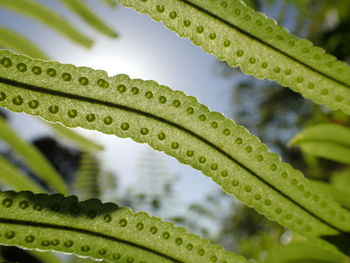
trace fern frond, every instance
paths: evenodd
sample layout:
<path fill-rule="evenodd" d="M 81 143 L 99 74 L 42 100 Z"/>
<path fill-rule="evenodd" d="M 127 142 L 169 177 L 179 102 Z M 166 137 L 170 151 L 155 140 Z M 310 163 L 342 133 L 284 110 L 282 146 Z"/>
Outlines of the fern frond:
<path fill-rule="evenodd" d="M 37 115 L 51 122 L 60 122 L 66 126 L 98 130 L 107 134 L 114 134 L 122 138 L 129 137 L 140 143 L 147 143 L 155 149 L 177 158 L 180 162 L 188 164 L 209 176 L 226 191 L 267 217 L 276 221 L 294 231 L 310 237 L 345 234 L 350 231 L 350 212 L 343 209 L 329 197 L 311 185 L 301 172 L 282 162 L 279 156 L 269 152 L 268 148 L 244 128 L 216 112 L 210 112 L 206 106 L 199 103 L 196 98 L 186 95 L 180 91 L 174 91 L 153 81 L 145 81 L 138 79 L 131 79 L 125 75 L 118 75 L 114 77 L 108 77 L 106 72 L 66 65 L 55 62 L 36 60 L 6 51 L 0 51 L 0 105 L 14 111 Z"/>
<path fill-rule="evenodd" d="M 34 146 L 30 145 L 24 141 L 17 135 L 15 131 L 8 126 L 4 119 L 0 118 L 0 139 L 4 140 L 24 161 L 27 166 L 38 176 L 47 183 L 52 188 L 61 193 L 67 194 L 67 188 L 62 178 L 47 160 Z"/>
<path fill-rule="evenodd" d="M 0 6 L 14 11 L 20 13 L 36 20 L 43 24 L 48 26 L 70 39 L 75 42 L 88 48 L 92 46 L 93 41 L 89 38 L 84 35 L 70 23 L 65 19 L 58 15 L 55 11 L 50 9 L 46 7 L 34 0 L 15 0 L 17 1 L 9 0 L 0 0 Z"/>
<path fill-rule="evenodd" d="M 42 51 L 33 43 L 28 39 L 11 30 L 1 27 L 0 28 L 0 46 L 1 48 L 10 49 L 16 52 L 30 56 L 34 58 L 47 59 L 48 59 L 48 56 Z"/>
<path fill-rule="evenodd" d="M 107 25 L 91 11 L 85 2 L 81 0 L 59 0 L 63 3 L 74 12 L 79 15 L 82 19 L 98 31 L 106 35 L 114 38 L 118 36 L 118 34 L 112 28 Z"/>
<path fill-rule="evenodd" d="M 243 71 L 258 78 L 267 78 L 271 80 L 275 80 L 282 85 L 288 87 L 319 104 L 326 104 L 332 109 L 339 109 L 350 115 L 350 66 L 343 62 L 339 61 L 333 56 L 326 54 L 323 49 L 313 46 L 311 41 L 300 39 L 290 34 L 283 28 L 277 25 L 275 21 L 267 18 L 262 14 L 248 7 L 240 0 L 225 1 L 221 0 L 118 0 L 122 5 L 133 8 L 141 13 L 147 14 L 155 20 L 159 21 L 182 37 L 189 38 L 194 44 L 203 48 L 206 52 L 214 55 L 218 58 L 225 61 L 232 66 L 240 66 Z"/>
<path fill-rule="evenodd" d="M 3 184 L 7 186 L 11 187 L 11 189 L 18 191 L 26 190 L 31 191 L 35 193 L 39 193 L 46 192 L 42 187 L 32 180 L 30 179 L 24 174 L 16 167 L 4 158 L 0 156 L 0 184 Z"/>
<path fill-rule="evenodd" d="M 74 195 L 64 198 L 61 194 L 49 195 L 43 194 L 35 195 L 30 192 L 0 192 L 0 243 L 6 245 L 15 245 L 24 248 L 57 251 L 75 254 L 81 256 L 107 260 L 112 262 L 177 263 L 229 262 L 242 263 L 247 262 L 244 258 L 225 251 L 220 247 L 187 232 L 183 229 L 164 222 L 143 212 L 134 213 L 129 209 L 124 207 L 120 208 L 112 203 L 102 204 L 98 199 L 93 199 L 80 203 Z"/>

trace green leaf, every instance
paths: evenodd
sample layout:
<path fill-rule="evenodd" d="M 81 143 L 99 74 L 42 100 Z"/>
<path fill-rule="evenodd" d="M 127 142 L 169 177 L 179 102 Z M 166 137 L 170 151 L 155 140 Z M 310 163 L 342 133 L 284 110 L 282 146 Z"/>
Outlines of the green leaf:
<path fill-rule="evenodd" d="M 55 13 L 55 11 L 48 8 L 34 0 L 15 0 L 17 1 L 9 0 L 0 0 L 0 6 L 17 12 L 27 16 L 36 20 L 48 26 L 77 43 L 86 47 L 91 47 L 93 42 L 90 38 L 87 37 L 80 33 L 80 30 L 77 29 L 70 23 L 65 19 Z"/>
<path fill-rule="evenodd" d="M 45 192 L 45 190 L 35 182 L 31 180 L 25 175 L 16 167 L 4 158 L 0 156 L 0 172 L 1 170 L 0 179 L 0 183 L 8 186 L 12 188 L 11 189 L 19 191 L 22 190 L 28 190 L 37 193 Z"/>
<path fill-rule="evenodd" d="M 62 178 L 43 155 L 37 150 L 34 146 L 30 145 L 24 141 L 17 135 L 15 131 L 8 126 L 4 119 L 0 118 L 0 139 L 4 140 L 16 153 L 22 157 L 24 161 L 33 172 L 47 183 L 51 187 L 57 191 L 66 194 L 67 192 L 67 188 Z"/>
<path fill-rule="evenodd" d="M 279 156 L 269 152 L 267 147 L 245 129 L 217 112 L 210 112 L 207 107 L 199 103 L 196 98 L 186 95 L 180 91 L 174 91 L 153 81 L 145 81 L 138 79 L 131 79 L 124 74 L 109 78 L 105 72 L 47 61 L 36 60 L 6 51 L 0 51 L 0 105 L 14 111 L 37 115 L 49 121 L 60 122 L 66 126 L 98 130 L 107 134 L 114 134 L 122 138 L 129 137 L 140 143 L 147 143 L 155 149 L 177 158 L 181 162 L 200 170 L 220 185 L 224 191 L 235 196 L 242 201 L 270 219 L 275 220 L 294 231 L 310 237 L 343 234 L 350 231 L 350 212 L 343 209 L 329 197 L 311 185 L 301 172 L 292 168 L 289 164 L 282 162 Z"/>
<path fill-rule="evenodd" d="M 277 25 L 275 21 L 267 18 L 262 14 L 248 7 L 240 0 L 225 1 L 221 0 L 118 0 L 122 5 L 133 8 L 141 13 L 147 14 L 155 20 L 159 21 L 182 37 L 189 38 L 194 44 L 203 48 L 206 52 L 214 55 L 218 58 L 225 61 L 232 66 L 240 66 L 243 71 L 258 78 L 267 78 L 271 80 L 275 80 L 282 85 L 288 87 L 319 104 L 326 104 L 333 110 L 339 109 L 350 115 L 350 67 L 343 62 L 337 61 L 335 57 L 324 53 L 324 50 L 318 47 L 314 47 L 310 41 L 300 39 L 290 34 L 283 28 Z"/>
<path fill-rule="evenodd" d="M 268 256 L 265 261 L 267 263 L 347 263 L 348 257 L 338 254 L 332 252 L 321 248 L 309 242 L 301 241 L 297 241 L 291 243 L 287 245 L 278 245 L 273 249 L 269 251 Z"/>
<path fill-rule="evenodd" d="M 0 27 L 0 47 L 8 49 L 10 49 L 19 53 L 25 54 L 34 58 L 47 59 L 48 59 L 48 56 L 42 52 L 39 48 L 28 39 L 11 30 L 5 29 L 7 28 Z"/>
<path fill-rule="evenodd" d="M 64 198 L 61 194 L 49 195 L 43 194 L 35 195 L 30 192 L 0 192 L 0 243 L 6 245 L 15 245 L 24 248 L 57 251 L 76 254 L 81 256 L 126 263 L 133 262 L 156 263 L 179 262 L 193 263 L 214 262 L 247 262 L 244 258 L 225 251 L 219 246 L 210 244 L 210 242 L 188 233 L 183 229 L 162 221 L 143 212 L 134 213 L 128 208 L 120 208 L 112 203 L 102 204 L 98 199 L 93 199 L 79 203 L 75 195 Z"/>
<path fill-rule="evenodd" d="M 106 35 L 114 38 L 118 36 L 118 34 L 111 28 L 107 25 L 90 10 L 85 2 L 81 0 L 59 0 L 63 3 L 69 8 L 81 17 L 82 19 L 93 27 L 100 32 Z"/>
<path fill-rule="evenodd" d="M 100 163 L 92 154 L 88 153 L 83 153 L 80 160 L 78 172 L 75 175 L 73 183 L 73 193 L 79 196 L 80 200 L 84 200 L 94 198 L 98 198 L 100 194 L 99 182 L 100 168 Z"/>
<path fill-rule="evenodd" d="M 53 129 L 55 132 L 69 140 L 75 143 L 78 147 L 84 151 L 88 152 L 92 152 L 99 151 L 103 150 L 103 146 L 77 133 L 71 129 L 65 127 L 60 124 L 48 123 L 49 127 Z"/>
<path fill-rule="evenodd" d="M 292 147 L 298 145 L 304 152 L 320 157 L 340 162 L 349 163 L 350 165 L 350 129 L 346 127 L 334 124 L 321 124 L 309 127 L 305 129 L 300 133 L 295 136 L 289 143 Z"/>

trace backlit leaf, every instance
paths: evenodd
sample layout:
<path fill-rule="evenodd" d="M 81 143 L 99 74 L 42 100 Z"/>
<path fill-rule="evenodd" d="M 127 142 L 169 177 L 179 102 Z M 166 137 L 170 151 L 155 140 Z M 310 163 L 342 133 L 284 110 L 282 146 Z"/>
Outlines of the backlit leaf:
<path fill-rule="evenodd" d="M 206 106 L 199 103 L 196 98 L 186 95 L 180 91 L 174 91 L 153 81 L 145 81 L 138 79 L 131 79 L 125 75 L 108 77 L 106 72 L 66 65 L 51 61 L 35 60 L 6 51 L 0 51 L 0 105 L 14 111 L 37 115 L 49 121 L 60 122 L 66 126 L 98 130 L 107 134 L 114 134 L 120 137 L 129 137 L 140 143 L 147 143 L 155 149 L 175 157 L 181 162 L 200 170 L 220 185 L 228 193 L 233 195 L 265 216 L 278 222 L 294 231 L 310 237 L 341 235 L 347 236 L 350 229 L 350 212 L 341 208 L 339 204 L 310 184 L 300 171 L 293 169 L 289 164 L 282 162 L 279 156 L 269 152 L 267 147 L 245 129 L 219 113 L 210 111 Z"/>
<path fill-rule="evenodd" d="M 239 0 L 224 1 L 220 0 L 118 0 L 122 5 L 133 8 L 139 12 L 150 15 L 154 20 L 159 21 L 182 37 L 188 38 L 196 45 L 200 46 L 208 53 L 215 55 L 218 59 L 225 60 L 230 66 L 240 66 L 243 71 L 258 78 L 267 78 L 271 80 L 275 80 L 282 85 L 288 87 L 319 104 L 325 104 L 334 109 L 339 109 L 350 115 L 350 67 L 346 63 L 339 61 L 333 56 L 326 54 L 323 49 L 313 46 L 311 41 L 300 39 L 290 34 L 283 28 L 277 25 L 275 21 L 252 9 Z"/>
<path fill-rule="evenodd" d="M 186 230 L 164 222 L 143 212 L 133 213 L 129 208 L 119 207 L 111 202 L 103 204 L 97 199 L 93 199 L 79 203 L 75 196 L 64 197 L 60 194 L 50 195 L 43 194 L 35 195 L 30 192 L 0 192 L 0 243 L 6 245 L 13 245 L 25 248 L 56 251 L 75 254 L 81 256 L 107 260 L 113 262 L 128 263 L 132 262 L 155 263 L 180 263 L 227 262 L 242 263 L 247 262 L 244 258 L 225 251 L 222 248 L 192 234 L 187 233 Z"/>

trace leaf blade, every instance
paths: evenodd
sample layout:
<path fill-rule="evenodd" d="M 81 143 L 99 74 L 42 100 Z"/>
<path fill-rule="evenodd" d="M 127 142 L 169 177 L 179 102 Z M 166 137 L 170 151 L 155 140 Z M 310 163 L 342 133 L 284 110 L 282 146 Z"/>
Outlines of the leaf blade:
<path fill-rule="evenodd" d="M 311 48 L 311 42 L 299 40 L 289 34 L 286 38 L 287 31 L 277 26 L 273 20 L 269 20 L 263 15 L 247 7 L 239 0 L 228 1 L 210 0 L 203 1 L 197 0 L 147 0 L 143 1 L 119 0 L 122 5 L 148 15 L 153 19 L 162 23 L 182 37 L 190 39 L 195 45 L 199 46 L 207 52 L 235 67 L 239 65 L 244 72 L 259 78 L 266 78 L 277 81 L 283 86 L 288 87 L 319 104 L 326 104 L 332 109 L 339 109 L 350 115 L 350 106 L 349 102 L 350 94 L 349 75 L 344 72 L 350 72 L 350 67 L 342 62 L 335 61 L 334 56 L 324 55 L 324 51 L 319 48 Z M 287 43 L 282 43 L 283 51 L 275 46 L 275 35 L 262 29 L 271 28 L 272 32 L 277 31 L 282 39 L 294 39 L 295 50 L 291 54 L 287 52 L 290 48 Z M 335 69 L 327 70 L 323 67 L 317 68 L 321 61 L 315 62 L 304 54 L 296 57 L 297 51 L 305 48 L 312 51 L 313 56 L 319 56 L 320 60 L 331 66 L 335 65 Z M 231 18 L 236 19 L 239 23 L 226 19 Z M 260 40 L 258 33 L 262 35 L 264 41 Z M 306 57 L 305 61 L 299 59 Z M 249 29 L 254 30 L 249 33 Z M 272 42 L 268 43 L 270 38 Z M 313 62 L 308 64 L 304 62 Z M 230 10 L 234 13 L 225 10 Z"/>
<path fill-rule="evenodd" d="M 198 103 L 197 99 L 178 91 L 174 91 L 153 81 L 133 80 L 124 75 L 119 75 L 111 78 L 107 76 L 106 72 L 60 64 L 52 61 L 44 62 L 13 54 L 7 51 L 0 51 L 0 62 L 4 66 L 0 68 L 0 105 L 14 111 L 38 115 L 47 120 L 54 122 L 60 122 L 69 127 L 81 126 L 85 128 L 98 130 L 107 134 L 114 134 L 122 138 L 130 137 L 137 142 L 147 143 L 156 150 L 162 151 L 199 170 L 221 185 L 223 189 L 266 216 L 295 231 L 311 237 L 348 232 L 350 228 L 350 214 L 339 205 L 312 185 L 301 173 L 280 160 L 279 156 L 269 152 L 268 148 L 246 130 L 221 114 L 209 111 L 207 107 Z M 19 75 L 15 66 L 21 63 L 26 64 L 29 70 Z M 34 77 L 30 70 L 37 67 L 42 68 L 42 75 Z M 37 102 L 35 108 L 31 107 L 33 101 Z"/>
<path fill-rule="evenodd" d="M 75 195 L 66 198 L 58 194 L 49 196 L 45 194 L 35 195 L 29 192 L 0 192 L 1 206 L 0 226 L 1 232 L 5 234 L 0 236 L 0 243 L 7 245 L 14 245 L 32 249 L 61 251 L 82 256 L 108 260 L 114 262 L 138 262 L 143 261 L 155 263 L 168 262 L 187 262 L 191 263 L 210 262 L 215 256 L 215 261 L 240 262 L 247 262 L 242 257 L 226 252 L 220 247 L 212 244 L 169 223 L 163 222 L 159 219 L 142 212 L 134 213 L 128 208 L 120 208 L 116 205 L 111 203 L 102 204 L 99 200 L 93 199 L 79 203 Z"/>

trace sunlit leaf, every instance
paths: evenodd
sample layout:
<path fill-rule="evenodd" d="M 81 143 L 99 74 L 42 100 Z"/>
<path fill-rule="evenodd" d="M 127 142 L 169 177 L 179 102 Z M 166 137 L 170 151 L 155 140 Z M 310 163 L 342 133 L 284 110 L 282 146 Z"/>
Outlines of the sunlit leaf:
<path fill-rule="evenodd" d="M 220 185 L 223 189 L 270 219 L 275 220 L 294 231 L 310 237 L 320 236 L 345 235 L 350 231 L 350 213 L 316 188 L 297 170 L 293 169 L 289 164 L 282 162 L 279 156 L 269 152 L 268 148 L 243 127 L 236 124 L 219 113 L 210 111 L 207 107 L 199 103 L 196 98 L 186 95 L 180 91 L 174 91 L 153 81 L 145 81 L 138 79 L 131 79 L 124 74 L 109 78 L 105 72 L 47 61 L 35 60 L 6 51 L 0 51 L 0 105 L 16 112 L 23 112 L 40 116 L 48 121 L 59 122 L 69 127 L 80 127 L 97 130 L 109 134 L 114 134 L 120 137 L 129 137 L 139 143 L 147 143 L 155 149 L 175 157 L 181 162 L 200 170 Z"/>
<path fill-rule="evenodd" d="M 66 198 L 59 194 L 49 196 L 45 194 L 35 195 L 29 192 L 0 192 L 0 243 L 7 245 L 13 245 L 25 248 L 56 251 L 75 254 L 81 256 L 107 260 L 114 262 L 175 263 L 183 262 L 190 263 L 217 262 L 229 262 L 242 263 L 247 261 L 243 258 L 225 251 L 219 246 L 213 245 L 208 241 L 186 232 L 186 230 L 164 222 L 143 212 L 134 213 L 128 208 L 120 208 L 112 203 L 103 204 L 97 199 L 93 199 L 79 203 L 75 196 L 70 196 Z"/>
<path fill-rule="evenodd" d="M 275 80 L 282 85 L 290 88 L 317 103 L 328 105 L 331 109 L 339 109 L 350 115 L 350 67 L 346 63 L 339 61 L 333 56 L 326 54 L 323 49 L 313 46 L 311 41 L 300 39 L 290 34 L 283 28 L 277 25 L 275 21 L 248 7 L 240 0 L 225 1 L 221 0 L 118 0 L 122 5 L 133 8 L 139 12 L 150 15 L 154 20 L 159 21 L 182 37 L 189 38 L 194 44 L 203 48 L 206 52 L 214 55 L 218 58 L 225 61 L 232 66 L 240 66 L 243 71 L 258 78 L 267 78 L 271 80 Z"/>

